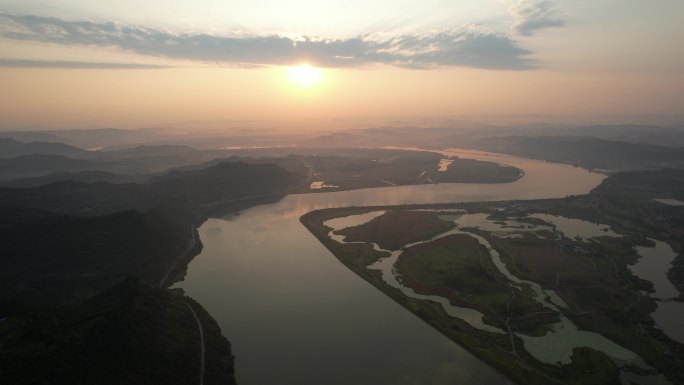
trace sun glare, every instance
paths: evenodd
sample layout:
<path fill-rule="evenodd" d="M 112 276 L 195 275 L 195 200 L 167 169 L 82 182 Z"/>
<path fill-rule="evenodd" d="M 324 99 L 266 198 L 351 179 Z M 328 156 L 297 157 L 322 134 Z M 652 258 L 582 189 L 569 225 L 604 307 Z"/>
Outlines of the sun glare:
<path fill-rule="evenodd" d="M 322 75 L 321 70 L 317 68 L 311 66 L 307 64 L 297 66 L 289 67 L 288 72 L 291 81 L 295 84 L 301 86 L 308 87 L 313 86 L 320 82 Z"/>

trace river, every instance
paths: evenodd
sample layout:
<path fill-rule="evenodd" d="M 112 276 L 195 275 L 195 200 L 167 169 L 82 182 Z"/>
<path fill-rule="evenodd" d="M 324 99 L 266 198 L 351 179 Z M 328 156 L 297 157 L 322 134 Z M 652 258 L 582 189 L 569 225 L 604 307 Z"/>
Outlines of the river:
<path fill-rule="evenodd" d="M 524 177 L 515 182 L 503 184 L 447 184 L 391 187 L 338 192 L 291 195 L 276 203 L 254 207 L 231 217 L 207 220 L 198 230 L 205 249 L 190 263 L 185 280 L 177 285 L 204 306 L 218 322 L 224 335 L 233 343 L 238 383 L 242 385 L 318 385 L 353 384 L 357 385 L 508 384 L 507 379 L 442 335 L 346 268 L 300 224 L 298 217 L 314 209 L 350 206 L 553 198 L 586 193 L 601 182 L 605 176 L 571 166 L 474 151 L 451 150 L 442 153 L 517 166 L 525 171 Z"/>

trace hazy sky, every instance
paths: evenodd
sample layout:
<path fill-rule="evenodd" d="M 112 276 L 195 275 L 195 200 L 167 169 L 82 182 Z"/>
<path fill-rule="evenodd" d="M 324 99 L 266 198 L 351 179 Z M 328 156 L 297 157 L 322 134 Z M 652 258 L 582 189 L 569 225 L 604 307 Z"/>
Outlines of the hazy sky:
<path fill-rule="evenodd" d="M 469 115 L 557 115 L 582 117 L 608 115 L 684 115 L 684 2 L 680 0 L 512 0 L 398 0 L 294 1 L 256 0 L 182 0 L 54 1 L 0 0 L 0 128 L 45 127 L 108 127 L 187 126 L 249 121 L 296 122 L 313 120 L 320 122 L 359 118 L 443 117 Z M 321 82 L 306 87 L 292 80 L 288 67 L 304 63 L 321 68 Z"/>

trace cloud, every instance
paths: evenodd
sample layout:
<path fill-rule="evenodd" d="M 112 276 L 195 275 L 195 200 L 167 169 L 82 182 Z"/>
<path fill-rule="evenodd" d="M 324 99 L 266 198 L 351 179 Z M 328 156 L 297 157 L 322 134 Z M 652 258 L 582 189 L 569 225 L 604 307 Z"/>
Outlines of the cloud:
<path fill-rule="evenodd" d="M 298 39 L 276 35 L 260 36 L 251 35 L 221 36 L 197 33 L 176 33 L 152 28 L 114 23 L 96 23 L 84 21 L 70 21 L 54 18 L 0 14 L 0 36 L 9 39 L 56 44 L 70 46 L 75 45 L 111 48 L 144 55 L 191 61 L 245 65 L 290 65 L 305 61 L 321 66 L 332 67 L 356 67 L 371 64 L 385 64 L 403 67 L 424 69 L 456 66 L 495 69 L 521 70 L 534 67 L 534 63 L 528 56 L 531 52 L 519 47 L 511 37 L 491 32 L 467 30 L 442 31 L 417 35 L 404 35 L 392 38 L 378 39 L 365 35 L 347 39 L 326 39 L 315 37 L 305 37 Z"/>
<path fill-rule="evenodd" d="M 46 68 L 69 69 L 143 69 L 168 68 L 168 66 L 132 63 L 107 63 L 89 62 L 67 61 L 55 61 L 33 60 L 9 59 L 0 59 L 0 67 L 25 68 Z"/>
<path fill-rule="evenodd" d="M 553 2 L 548 0 L 519 0 L 509 7 L 509 11 L 514 19 L 514 29 L 521 35 L 528 36 L 541 29 L 555 27 L 561 27 L 566 23 L 555 14 Z"/>

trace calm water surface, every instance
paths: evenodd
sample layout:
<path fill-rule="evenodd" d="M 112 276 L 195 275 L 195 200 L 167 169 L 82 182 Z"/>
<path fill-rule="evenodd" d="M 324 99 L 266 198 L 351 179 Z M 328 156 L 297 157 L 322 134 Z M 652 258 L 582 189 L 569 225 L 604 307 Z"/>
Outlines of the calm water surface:
<path fill-rule="evenodd" d="M 314 209 L 350 206 L 416 203 L 431 203 L 548 198 L 587 193 L 605 177 L 575 167 L 482 152 L 453 150 L 445 154 L 509 164 L 523 169 L 526 175 L 516 182 L 504 184 L 445 184 L 380 188 L 330 193 L 291 195 L 276 203 L 248 209 L 233 217 L 209 220 L 198 230 L 205 249 L 190 264 L 185 281 L 177 285 L 202 304 L 217 320 L 224 334 L 232 343 L 236 361 L 237 380 L 241 385 L 338 384 L 370 385 L 437 384 L 508 384 L 507 379 L 446 338 L 347 269 L 300 224 L 298 217 Z"/>
<path fill-rule="evenodd" d="M 630 267 L 634 274 L 638 276 L 654 283 L 654 288 L 655 292 L 651 294 L 652 297 L 664 299 L 679 297 L 679 292 L 672 282 L 670 282 L 667 275 L 672 266 L 671 262 L 676 258 L 677 254 L 667 243 L 655 240 L 654 247 L 637 246 L 636 249 L 638 253 L 642 258 L 634 265 Z M 680 343 L 684 343 L 684 328 L 681 327 L 684 316 L 684 303 L 674 301 L 670 302 L 658 302 L 656 311 L 652 315 L 653 319 L 666 335 Z"/>

